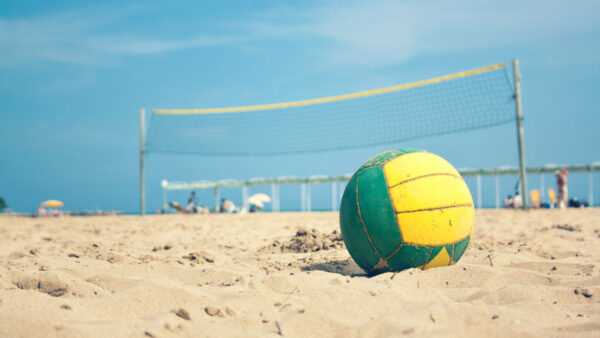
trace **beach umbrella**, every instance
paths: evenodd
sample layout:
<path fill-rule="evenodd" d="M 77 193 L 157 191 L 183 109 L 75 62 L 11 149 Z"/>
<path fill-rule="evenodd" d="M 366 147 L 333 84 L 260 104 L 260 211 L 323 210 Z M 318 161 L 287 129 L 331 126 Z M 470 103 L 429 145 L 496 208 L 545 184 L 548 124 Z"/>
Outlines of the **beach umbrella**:
<path fill-rule="evenodd" d="M 251 199 L 263 202 L 264 203 L 269 203 L 271 200 L 271 198 L 267 195 L 263 193 L 258 193 L 249 197 L 249 199 Z"/>
<path fill-rule="evenodd" d="M 255 206 L 262 209 L 264 205 L 262 201 L 260 199 L 256 198 L 253 196 L 252 196 L 247 199 L 247 202 L 250 204 L 256 205 Z"/>
<path fill-rule="evenodd" d="M 41 203 L 42 207 L 43 206 L 52 208 L 63 207 L 64 203 L 60 201 L 56 200 L 48 200 Z"/>

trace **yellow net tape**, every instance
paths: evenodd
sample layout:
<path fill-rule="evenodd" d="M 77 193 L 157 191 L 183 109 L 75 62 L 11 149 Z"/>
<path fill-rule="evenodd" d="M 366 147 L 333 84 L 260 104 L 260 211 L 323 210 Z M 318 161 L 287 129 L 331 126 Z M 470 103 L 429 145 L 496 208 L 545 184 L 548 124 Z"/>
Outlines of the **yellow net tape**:
<path fill-rule="evenodd" d="M 335 96 L 313 99 L 289 102 L 272 104 L 237 107 L 217 108 L 195 109 L 159 109 L 153 110 L 153 113 L 160 114 L 206 114 L 229 113 L 254 111 L 293 107 L 307 105 L 331 102 L 380 94 L 408 89 L 431 84 L 482 73 L 505 67 L 504 63 L 494 65 L 444 76 L 426 80 L 383 88 L 353 93 Z"/>

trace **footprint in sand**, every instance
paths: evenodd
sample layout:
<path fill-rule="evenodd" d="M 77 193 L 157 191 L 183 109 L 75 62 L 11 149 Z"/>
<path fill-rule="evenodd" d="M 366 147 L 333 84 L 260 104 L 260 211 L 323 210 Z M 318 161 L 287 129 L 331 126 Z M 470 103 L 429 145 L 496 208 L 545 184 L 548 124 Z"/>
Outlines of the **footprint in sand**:
<path fill-rule="evenodd" d="M 51 296 L 58 297 L 62 296 L 68 292 L 69 290 L 68 284 L 62 281 L 54 274 L 38 274 L 28 275 L 20 273 L 16 273 L 11 277 L 11 282 L 20 289 L 34 290 L 51 295 Z"/>
<path fill-rule="evenodd" d="M 132 279 L 114 276 L 107 274 L 102 274 L 90 277 L 85 280 L 87 282 L 98 286 L 108 291 L 115 292 L 122 290 L 131 286 L 139 282 L 139 280 Z"/>

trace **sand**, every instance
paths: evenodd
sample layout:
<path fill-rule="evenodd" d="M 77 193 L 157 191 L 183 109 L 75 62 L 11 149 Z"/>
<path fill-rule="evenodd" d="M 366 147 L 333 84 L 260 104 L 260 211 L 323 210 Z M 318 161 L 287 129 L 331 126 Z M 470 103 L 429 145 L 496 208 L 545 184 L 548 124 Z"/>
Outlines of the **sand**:
<path fill-rule="evenodd" d="M 126 337 L 271 336 L 300 337 L 310 336 L 343 337 L 396 336 L 518 337 L 525 336 L 600 336 L 600 209 L 582 210 L 487 210 L 477 211 L 474 237 L 463 258 L 454 266 L 423 271 L 414 269 L 368 277 L 354 264 L 340 239 L 337 213 L 296 213 L 228 215 L 184 215 L 77 217 L 49 219 L 0 216 L 0 337 Z"/>

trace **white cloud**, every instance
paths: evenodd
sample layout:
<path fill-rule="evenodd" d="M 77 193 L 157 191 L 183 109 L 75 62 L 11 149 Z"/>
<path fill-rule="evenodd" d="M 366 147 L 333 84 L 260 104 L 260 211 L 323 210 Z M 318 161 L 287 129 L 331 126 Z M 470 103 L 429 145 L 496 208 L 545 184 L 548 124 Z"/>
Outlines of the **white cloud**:
<path fill-rule="evenodd" d="M 92 50 L 118 54 L 152 54 L 165 52 L 189 48 L 206 46 L 230 44 L 240 40 L 239 38 L 231 37 L 221 37 L 217 38 L 209 36 L 197 36 L 193 38 L 180 40 L 145 39 L 123 34 L 124 35 L 102 36 L 97 36 L 91 37 L 85 40 L 85 45 Z"/>
<path fill-rule="evenodd" d="M 186 39 L 175 40 L 149 38 L 136 36 L 126 33 L 98 33 L 115 21 L 132 13 L 129 9 L 119 14 L 89 11 L 80 11 L 56 14 L 24 19 L 0 19 L 0 65 L 28 64 L 32 61 L 50 61 L 83 64 L 109 64 L 119 62 L 121 56 L 133 54 L 155 54 L 188 48 L 231 43 L 237 38 L 228 37 L 196 36 Z"/>
<path fill-rule="evenodd" d="M 421 54 L 471 50 L 494 47 L 519 46 L 530 44 L 545 44 L 567 38 L 600 30 L 600 3 L 592 1 L 579 1 L 575 3 L 568 1 L 474 1 L 470 0 L 446 1 L 360 1 L 335 3 L 316 9 L 296 13 L 297 17 L 306 19 L 303 23 L 275 24 L 267 29 L 298 34 L 306 34 L 330 41 L 329 46 L 320 53 L 326 61 L 333 63 L 365 64 L 370 65 L 400 63 L 411 57 Z M 263 22 L 260 26 L 262 31 L 267 30 Z"/>
<path fill-rule="evenodd" d="M 454 1 L 408 1 L 375 0 L 328 2 L 317 8 L 304 8 L 278 7 L 262 12 L 246 13 L 246 17 L 228 19 L 219 23 L 209 35 L 189 31 L 191 37 L 174 39 L 139 36 L 127 31 L 106 33 L 108 25 L 137 12 L 131 9 L 122 11 L 116 15 L 111 11 L 80 11 L 23 19 L 0 19 L 0 65 L 21 64 L 39 60 L 88 64 L 102 64 L 119 62 L 124 55 L 153 54 L 206 46 L 225 45 L 251 49 L 256 41 L 269 42 L 303 36 L 317 40 L 319 47 L 310 52 L 329 64 L 376 65 L 400 63 L 417 55 L 498 47 L 550 43 L 575 35 L 599 31 L 600 18 L 597 14 L 600 7 L 597 1 L 491 1 L 458 0 Z M 226 28 L 234 33 L 220 34 L 219 30 Z"/>

